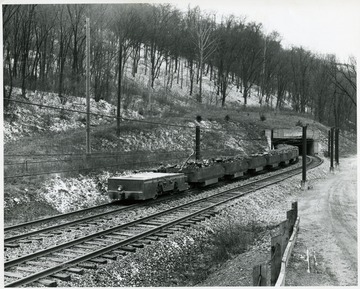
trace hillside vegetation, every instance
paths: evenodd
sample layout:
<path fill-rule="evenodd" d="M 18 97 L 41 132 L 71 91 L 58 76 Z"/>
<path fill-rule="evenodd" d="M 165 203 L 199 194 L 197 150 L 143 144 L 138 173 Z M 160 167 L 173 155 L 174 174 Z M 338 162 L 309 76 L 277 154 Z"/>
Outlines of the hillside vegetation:
<path fill-rule="evenodd" d="M 295 128 L 298 122 L 309 125 L 309 129 L 320 133 L 320 153 L 327 150 L 328 125 L 342 127 L 341 147 L 342 154 L 356 152 L 353 120 L 356 110 L 351 100 L 353 93 L 352 80 L 354 76 L 352 63 L 335 71 L 336 83 L 328 72 L 334 59 L 316 56 L 301 49 L 284 50 L 277 39 L 264 37 L 260 25 L 230 18 L 220 25 L 214 23 L 197 9 L 183 13 L 167 5 L 8 5 L 4 6 L 4 197 L 5 221 L 11 223 L 106 202 L 106 181 L 109 176 L 156 167 L 183 163 L 194 150 L 196 124 L 201 127 L 201 154 L 204 159 L 262 152 L 269 149 L 264 133 L 264 129 Z M 87 11 L 91 16 L 91 63 L 90 142 L 91 154 L 86 154 L 85 41 L 84 30 L 79 28 Z M 215 45 L 203 51 L 208 57 L 201 58 L 191 38 L 208 26 Z M 298 86 L 299 68 L 310 60 L 303 81 L 307 90 Z M 227 47 L 233 43 L 242 54 L 242 62 L 236 62 Z M 249 63 L 249 51 L 257 51 L 253 63 Z M 51 24 L 44 16 L 49 12 L 56 21 Z M 285 55 L 295 61 L 284 61 Z M 266 45 L 266 58 L 258 56 L 263 54 Z M 307 56 L 300 62 L 293 59 Z M 278 63 L 273 67 L 269 61 Z M 18 32 L 10 37 L 12 31 Z"/>
<path fill-rule="evenodd" d="M 301 47 L 283 48 L 280 35 L 275 31 L 266 35 L 261 23 L 247 22 L 245 15 L 240 17 L 209 14 L 196 7 L 183 12 L 168 4 L 88 4 L 64 5 L 3 5 L 4 35 L 4 105 L 6 109 L 14 100 L 14 87 L 20 87 L 22 97 L 26 99 L 26 90 L 53 91 L 64 105 L 67 101 L 67 95 L 85 96 L 86 44 L 90 40 L 90 91 L 96 102 L 103 99 L 116 105 L 117 112 L 137 105 L 139 100 L 132 95 L 139 95 L 151 107 L 156 87 L 161 86 L 164 104 L 168 101 L 167 95 L 170 90 L 175 91 L 180 87 L 180 95 L 187 94 L 197 103 L 212 103 L 223 107 L 231 101 L 230 93 L 234 92 L 237 103 L 247 106 L 254 95 L 258 104 L 281 109 L 287 104 L 296 112 L 311 113 L 316 121 L 345 130 L 356 130 L 356 60 L 353 56 L 347 63 L 339 63 L 335 55 L 317 55 Z M 89 36 L 86 40 L 85 19 L 89 19 Z M 138 86 L 139 81 L 143 83 L 142 87 Z M 206 91 L 211 94 L 206 98 Z"/>
<path fill-rule="evenodd" d="M 12 108 L 16 119 L 4 121 L 5 153 L 5 193 L 4 197 L 5 221 L 10 222 L 32 219 L 44 215 L 73 210 L 108 201 L 106 195 L 106 181 L 109 176 L 127 173 L 134 170 L 154 168 L 164 165 L 182 164 L 194 149 L 195 135 L 195 119 L 201 115 L 201 153 L 204 158 L 213 158 L 224 156 L 262 152 L 269 149 L 264 133 L 264 129 L 294 127 L 298 121 L 309 124 L 309 130 L 317 130 L 320 134 L 320 152 L 327 151 L 327 127 L 312 120 L 306 116 L 287 111 L 279 112 L 251 107 L 246 109 L 242 107 L 226 109 L 203 105 L 170 106 L 169 110 L 163 109 L 161 97 L 154 97 L 154 103 L 160 111 L 144 111 L 142 115 L 129 109 L 123 113 L 130 118 L 121 122 L 121 134 L 117 137 L 116 120 L 105 116 L 111 116 L 112 106 L 104 101 L 94 103 L 93 109 L 98 115 L 91 116 L 91 156 L 86 158 L 86 151 L 84 115 L 80 108 L 77 112 L 52 108 L 57 107 L 72 108 L 83 100 L 69 97 L 67 104 L 63 105 L 53 98 L 51 93 L 44 93 L 42 107 L 20 103 Z M 349 152 L 356 147 L 353 142 L 341 137 L 342 153 Z M 30 91 L 26 96 L 31 102 L 34 94 Z M 177 114 L 181 107 L 182 115 Z"/>

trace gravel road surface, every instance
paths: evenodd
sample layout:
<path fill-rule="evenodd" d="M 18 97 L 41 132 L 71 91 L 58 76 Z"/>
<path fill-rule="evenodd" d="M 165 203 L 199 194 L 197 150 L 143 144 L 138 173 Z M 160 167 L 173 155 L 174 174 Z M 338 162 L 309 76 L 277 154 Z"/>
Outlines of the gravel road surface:
<path fill-rule="evenodd" d="M 312 187 L 302 195 L 299 201 L 300 230 L 287 271 L 286 280 L 286 285 L 293 286 L 354 286 L 358 285 L 357 238 L 357 157 L 352 157 L 340 160 L 340 166 L 331 173 L 324 179 L 313 182 Z"/>

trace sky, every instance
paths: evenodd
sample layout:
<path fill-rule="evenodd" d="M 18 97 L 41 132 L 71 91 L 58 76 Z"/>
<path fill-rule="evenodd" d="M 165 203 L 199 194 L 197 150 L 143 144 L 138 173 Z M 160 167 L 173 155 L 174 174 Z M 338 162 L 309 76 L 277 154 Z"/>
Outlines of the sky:
<path fill-rule="evenodd" d="M 283 46 L 286 48 L 293 46 L 301 46 L 304 48 L 320 54 L 335 54 L 340 62 L 347 62 L 350 55 L 359 57 L 360 47 L 360 1 L 356 0 L 311 0 L 216 0 L 218 1 L 211 0 L 205 1 L 197 0 L 193 0 L 189 2 L 183 1 L 171 0 L 169 1 L 181 9 L 185 9 L 188 5 L 192 8 L 198 5 L 202 11 L 215 12 L 219 17 L 222 15 L 246 16 L 247 20 L 262 23 L 264 32 L 268 34 L 276 30 L 281 36 Z"/>

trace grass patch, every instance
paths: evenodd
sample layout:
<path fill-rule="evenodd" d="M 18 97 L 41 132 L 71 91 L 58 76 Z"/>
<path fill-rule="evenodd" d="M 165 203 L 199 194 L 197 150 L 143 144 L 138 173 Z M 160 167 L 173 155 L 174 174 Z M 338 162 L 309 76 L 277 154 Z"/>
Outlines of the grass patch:
<path fill-rule="evenodd" d="M 27 222 L 44 217 L 55 215 L 60 213 L 47 203 L 40 201 L 34 201 L 26 203 L 22 203 L 10 208 L 4 208 L 4 222 L 6 226 L 19 223 Z"/>
<path fill-rule="evenodd" d="M 250 244 L 252 244 L 262 230 L 259 224 L 253 223 L 245 226 L 238 223 L 228 218 L 228 222 L 226 226 L 220 227 L 214 234 L 211 241 L 213 246 L 212 259 L 215 263 L 220 263 L 229 259 L 234 255 L 240 254 L 245 252 Z"/>
<path fill-rule="evenodd" d="M 189 286 L 194 286 L 207 278 L 211 271 L 235 255 L 245 252 L 251 243 L 252 244 L 264 229 L 259 224 L 253 223 L 245 225 L 240 223 L 234 214 L 233 215 L 218 216 L 198 225 L 197 227 L 176 233 L 170 237 L 139 250 L 136 255 L 130 255 L 125 257 L 122 261 L 100 268 L 95 277 L 91 276 L 84 277 L 87 279 L 80 281 L 90 287 L 100 287 L 104 286 L 115 287 L 144 286 L 148 287 Z M 77 288 L 79 283 L 74 283 L 70 285 Z"/>

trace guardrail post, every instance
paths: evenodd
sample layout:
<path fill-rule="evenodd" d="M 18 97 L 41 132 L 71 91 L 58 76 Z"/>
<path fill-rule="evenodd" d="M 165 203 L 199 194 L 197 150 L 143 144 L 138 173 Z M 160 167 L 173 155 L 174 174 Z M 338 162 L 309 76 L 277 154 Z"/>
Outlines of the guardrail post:
<path fill-rule="evenodd" d="M 280 234 L 282 237 L 281 251 L 281 255 L 282 257 L 285 250 L 287 245 L 290 238 L 289 231 L 289 220 L 286 220 L 279 224 L 280 230 Z"/>
<path fill-rule="evenodd" d="M 295 214 L 294 219 L 296 220 L 298 216 L 298 202 L 296 201 L 297 202 L 292 202 L 292 210 L 294 210 Z"/>
<path fill-rule="evenodd" d="M 287 218 L 289 221 L 289 236 L 291 236 L 296 219 L 295 218 L 295 212 L 294 210 L 291 210 L 287 211 Z"/>
<path fill-rule="evenodd" d="M 282 237 L 283 236 L 279 235 L 278 236 L 272 237 L 271 242 L 271 286 L 275 285 L 279 275 L 281 267 L 282 254 L 281 253 L 282 249 L 281 248 L 282 241 Z"/>
<path fill-rule="evenodd" d="M 253 267 L 253 286 L 267 286 L 267 264 L 261 264 Z"/>

